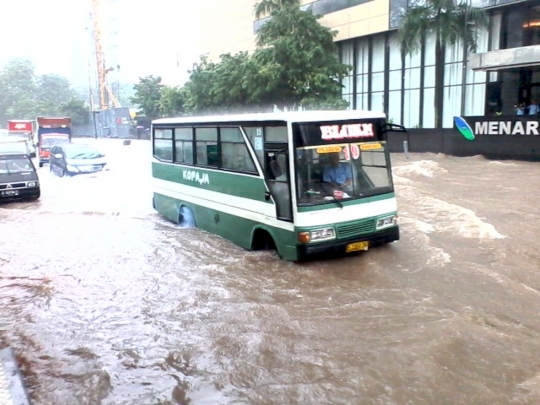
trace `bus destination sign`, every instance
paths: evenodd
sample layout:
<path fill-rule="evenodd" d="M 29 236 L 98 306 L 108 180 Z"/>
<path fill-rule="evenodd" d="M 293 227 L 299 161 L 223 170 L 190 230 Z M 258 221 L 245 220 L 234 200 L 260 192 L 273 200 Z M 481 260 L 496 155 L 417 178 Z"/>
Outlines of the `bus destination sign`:
<path fill-rule="evenodd" d="M 372 123 L 366 123 L 364 124 L 357 124 L 335 125 L 324 125 L 320 126 L 321 134 L 323 140 L 336 140 L 347 139 L 366 138 L 374 136 L 373 125 Z"/>

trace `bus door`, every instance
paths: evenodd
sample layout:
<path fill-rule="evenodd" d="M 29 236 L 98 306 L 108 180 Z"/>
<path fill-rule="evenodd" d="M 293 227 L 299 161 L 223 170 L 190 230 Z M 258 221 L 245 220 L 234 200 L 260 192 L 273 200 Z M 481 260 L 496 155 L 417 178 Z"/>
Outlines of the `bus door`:
<path fill-rule="evenodd" d="M 289 162 L 288 153 L 288 145 L 285 143 L 273 143 L 265 145 L 264 153 L 265 169 L 265 175 L 267 184 L 271 194 L 266 196 L 269 200 L 271 195 L 276 205 L 276 215 L 279 220 L 292 221 L 291 189 L 290 184 Z"/>

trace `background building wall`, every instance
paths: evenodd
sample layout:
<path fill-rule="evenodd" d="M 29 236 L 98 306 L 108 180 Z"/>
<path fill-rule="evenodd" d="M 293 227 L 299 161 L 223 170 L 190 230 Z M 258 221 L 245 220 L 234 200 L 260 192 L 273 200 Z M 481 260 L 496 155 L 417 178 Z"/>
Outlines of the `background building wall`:
<path fill-rule="evenodd" d="M 367 35 L 383 32 L 389 30 L 389 0 L 374 0 L 362 4 L 325 15 L 320 19 L 320 23 L 325 26 L 337 31 L 335 41 L 340 41 Z"/>
<path fill-rule="evenodd" d="M 435 39 L 433 35 L 427 35 L 418 54 L 408 55 L 402 63 L 396 27 L 399 23 L 399 15 L 411 0 L 301 0 L 302 8 L 323 15 L 319 22 L 337 32 L 335 40 L 338 46 L 341 61 L 353 67 L 350 73 L 343 81 L 343 96 L 351 109 L 366 109 L 385 112 L 391 120 L 409 127 L 430 128 L 435 127 Z M 518 95 L 516 91 L 520 82 L 512 74 L 492 73 L 473 71 L 467 67 L 462 45 L 459 41 L 455 46 L 447 46 L 444 57 L 444 81 L 440 83 L 443 101 L 441 113 L 443 128 L 452 128 L 455 115 L 476 116 L 485 114 L 487 103 L 492 113 L 501 111 L 505 114 L 511 114 L 513 105 Z M 254 8 L 258 0 L 206 0 L 200 5 L 204 18 L 196 35 L 202 47 L 201 54 L 206 54 L 213 60 L 219 59 L 220 54 L 255 50 L 256 31 L 264 23 L 264 19 L 255 20 Z M 501 35 L 510 20 L 514 26 L 522 28 L 523 11 L 530 2 L 526 1 L 521 8 L 516 5 L 506 6 L 489 11 L 491 21 L 488 27 L 478 27 L 478 52 L 485 52 L 508 47 L 508 42 L 514 46 L 524 46 L 518 34 Z M 477 6 L 487 4 L 491 6 L 514 2 L 518 0 L 469 0 Z"/>
<path fill-rule="evenodd" d="M 254 10 L 257 0 L 207 0 L 197 2 L 200 9 L 199 15 L 203 16 L 196 33 L 200 46 L 200 55 L 206 54 L 212 60 L 217 60 L 221 54 L 230 53 L 234 54 L 243 51 L 253 51 L 256 47 L 255 43 L 256 37 L 254 26 L 255 19 Z M 321 24 L 338 32 L 335 41 L 341 41 L 357 37 L 387 31 L 389 26 L 389 0 L 371 0 L 361 4 L 324 15 L 320 20 Z M 302 5 L 309 6 L 321 0 L 302 0 Z"/>
<path fill-rule="evenodd" d="M 198 28 L 194 35 L 198 36 L 199 47 L 201 55 L 207 55 L 212 60 L 218 59 L 221 54 L 229 53 L 233 54 L 243 51 L 251 51 L 255 49 L 255 37 L 253 33 L 254 10 L 255 0 L 206 0 L 196 2 L 200 9 L 200 23 Z"/>

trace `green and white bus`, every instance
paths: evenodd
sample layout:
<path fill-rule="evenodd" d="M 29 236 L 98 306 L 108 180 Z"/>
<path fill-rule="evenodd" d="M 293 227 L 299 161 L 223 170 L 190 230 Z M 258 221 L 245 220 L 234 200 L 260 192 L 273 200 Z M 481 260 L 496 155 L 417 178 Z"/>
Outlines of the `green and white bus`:
<path fill-rule="evenodd" d="M 208 232 L 219 235 L 249 250 L 275 248 L 281 259 L 299 261 L 319 254 L 356 252 L 399 239 L 397 206 L 393 183 L 387 137 L 388 131 L 406 131 L 402 126 L 387 123 L 383 112 L 355 111 L 310 111 L 159 119 L 152 122 L 153 176 L 153 206 L 161 215 L 183 226 L 194 226 Z"/>

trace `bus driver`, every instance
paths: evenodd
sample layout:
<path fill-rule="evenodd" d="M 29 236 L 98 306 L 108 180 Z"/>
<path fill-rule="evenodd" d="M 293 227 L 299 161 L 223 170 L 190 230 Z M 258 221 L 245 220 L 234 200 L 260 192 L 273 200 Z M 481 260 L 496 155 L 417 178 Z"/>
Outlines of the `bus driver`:
<path fill-rule="evenodd" d="M 352 176 L 350 164 L 340 163 L 340 158 L 338 152 L 334 152 L 329 154 L 329 161 L 330 165 L 325 168 L 323 172 L 323 182 L 328 183 L 334 187 L 339 187 L 350 188 L 352 184 Z"/>

